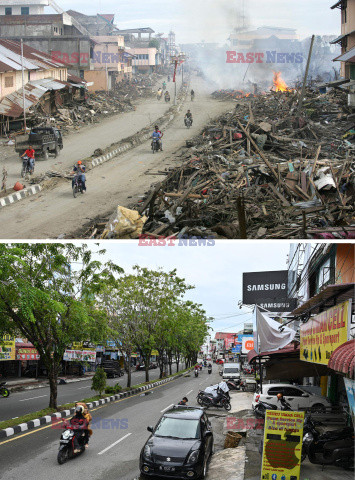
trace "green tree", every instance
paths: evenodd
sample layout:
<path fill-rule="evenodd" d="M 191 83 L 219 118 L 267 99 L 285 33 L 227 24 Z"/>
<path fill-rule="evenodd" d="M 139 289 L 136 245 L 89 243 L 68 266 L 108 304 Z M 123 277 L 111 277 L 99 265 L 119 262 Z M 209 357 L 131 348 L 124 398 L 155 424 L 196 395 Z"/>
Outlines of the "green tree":
<path fill-rule="evenodd" d="M 156 38 L 154 38 L 150 40 L 149 44 L 149 48 L 156 48 L 158 51 L 160 48 L 160 40 Z"/>
<path fill-rule="evenodd" d="M 58 374 L 65 349 L 74 341 L 99 341 L 107 335 L 107 313 L 97 307 L 96 298 L 107 284 L 115 281 L 115 275 L 123 270 L 110 262 L 104 264 L 93 258 L 94 253 L 84 244 L 79 247 L 72 244 L 45 244 L 0 244 L 0 338 L 3 333 L 24 335 L 36 348 L 47 370 L 50 388 L 49 408 L 57 408 L 57 384 Z M 96 254 L 103 254 L 104 250 L 98 250 Z"/>
<path fill-rule="evenodd" d="M 100 396 L 101 396 L 106 387 L 106 384 L 107 376 L 103 368 L 99 367 L 98 367 L 92 379 L 92 383 L 91 390 L 98 392 Z"/>

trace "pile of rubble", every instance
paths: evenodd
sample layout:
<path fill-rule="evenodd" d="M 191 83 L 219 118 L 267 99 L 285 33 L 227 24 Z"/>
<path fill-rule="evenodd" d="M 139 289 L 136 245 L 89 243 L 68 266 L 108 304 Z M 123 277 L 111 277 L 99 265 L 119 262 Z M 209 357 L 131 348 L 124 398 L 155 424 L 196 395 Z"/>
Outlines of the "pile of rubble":
<path fill-rule="evenodd" d="M 183 161 L 181 166 L 166 172 L 166 179 L 153 187 L 138 211 L 148 217 L 143 233 L 153 236 L 195 237 L 270 239 L 299 238 L 355 238 L 354 205 L 354 162 L 355 144 L 354 116 L 348 106 L 345 92 L 333 91 L 325 95 L 308 89 L 304 100 L 302 114 L 297 114 L 298 93 L 292 91 L 268 93 L 237 101 L 234 111 L 224 115 L 211 125 L 207 126 L 199 136 L 187 142 L 188 150 L 182 153 Z"/>
<path fill-rule="evenodd" d="M 91 123 L 98 123 L 102 118 L 125 112 L 136 110 L 132 101 L 142 98 L 147 98 L 155 95 L 155 91 L 154 86 L 161 76 L 154 73 L 147 75 L 135 75 L 132 79 L 123 81 L 118 84 L 115 89 L 109 92 L 102 91 L 94 93 L 87 93 L 87 98 L 76 98 L 62 106 L 58 106 L 56 113 L 52 114 L 50 118 L 43 108 L 41 103 L 36 104 L 31 110 L 28 116 L 28 123 L 32 126 L 48 126 L 49 122 L 55 125 L 61 129 L 63 134 L 79 128 L 83 125 Z"/>

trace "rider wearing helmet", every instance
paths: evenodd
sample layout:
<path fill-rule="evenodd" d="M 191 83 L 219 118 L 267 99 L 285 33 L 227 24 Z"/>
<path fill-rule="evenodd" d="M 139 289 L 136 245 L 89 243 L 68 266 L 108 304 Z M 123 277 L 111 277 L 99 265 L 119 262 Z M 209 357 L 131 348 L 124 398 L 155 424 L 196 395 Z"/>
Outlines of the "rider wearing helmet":
<path fill-rule="evenodd" d="M 78 176 L 82 183 L 83 187 L 83 191 L 86 191 L 86 178 L 85 173 L 86 169 L 85 165 L 83 165 L 82 161 L 79 160 L 75 166 L 73 168 L 73 172 Z M 73 179 L 72 182 L 72 188 L 74 187 L 74 183 L 75 179 Z"/>
<path fill-rule="evenodd" d="M 74 440 L 74 453 L 78 453 L 82 450 L 80 450 L 80 446 L 78 441 L 78 437 L 83 434 L 83 430 L 87 429 L 88 423 L 85 417 L 84 416 L 84 409 L 83 405 L 77 405 L 75 409 L 75 415 L 71 418 L 70 423 L 73 427 L 74 435 L 73 442 Z"/>

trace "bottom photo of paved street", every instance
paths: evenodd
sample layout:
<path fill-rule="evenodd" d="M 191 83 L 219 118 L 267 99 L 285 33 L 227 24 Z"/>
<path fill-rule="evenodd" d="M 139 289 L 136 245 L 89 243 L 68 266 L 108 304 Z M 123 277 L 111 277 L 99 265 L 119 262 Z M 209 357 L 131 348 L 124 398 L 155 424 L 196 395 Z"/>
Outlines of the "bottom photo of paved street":
<path fill-rule="evenodd" d="M 0 477 L 9 480 L 74 478 L 92 480 L 136 480 L 166 478 L 221 480 L 353 480 L 354 458 L 354 243 L 237 242 L 181 240 L 162 246 L 145 246 L 138 242 L 0 243 Z"/>

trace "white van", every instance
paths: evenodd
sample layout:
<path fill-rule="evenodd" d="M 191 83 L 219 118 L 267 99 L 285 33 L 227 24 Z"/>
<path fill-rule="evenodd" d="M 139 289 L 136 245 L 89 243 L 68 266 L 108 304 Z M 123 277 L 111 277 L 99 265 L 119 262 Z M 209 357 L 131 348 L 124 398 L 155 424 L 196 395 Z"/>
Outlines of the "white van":
<path fill-rule="evenodd" d="M 225 363 L 223 367 L 223 371 L 222 376 L 223 380 L 234 379 L 240 379 L 240 364 L 238 363 Z"/>

